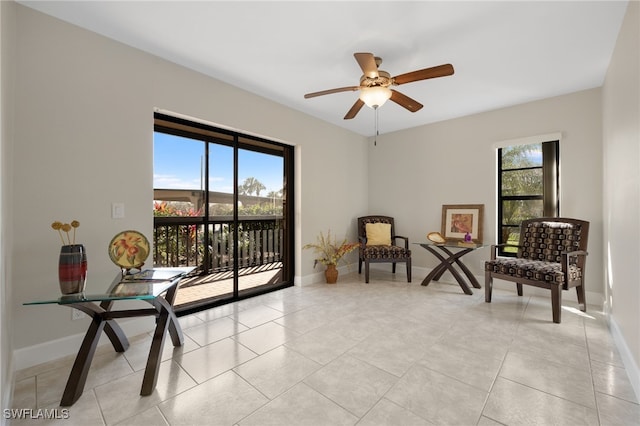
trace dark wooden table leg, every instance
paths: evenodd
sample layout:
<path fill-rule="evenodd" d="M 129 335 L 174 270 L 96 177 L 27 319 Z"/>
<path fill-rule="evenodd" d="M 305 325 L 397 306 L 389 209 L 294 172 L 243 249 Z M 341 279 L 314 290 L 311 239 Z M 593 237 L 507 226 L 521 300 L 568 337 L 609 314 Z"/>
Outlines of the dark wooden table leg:
<path fill-rule="evenodd" d="M 156 327 L 152 338 L 152 342 L 144 374 L 140 395 L 146 396 L 152 394 L 156 386 L 164 343 L 165 336 L 167 333 L 171 319 L 172 308 L 165 299 L 160 296 L 154 300 L 154 305 L 159 310 L 159 314 L 156 320 Z"/>
<path fill-rule="evenodd" d="M 109 338 L 114 348 L 118 352 L 125 352 L 129 347 L 129 343 L 128 339 L 121 328 L 115 320 L 107 320 L 105 326 L 105 332 Z M 110 311 L 113 305 L 114 301 L 104 301 L 99 305 L 106 311 Z"/>
<path fill-rule="evenodd" d="M 110 340 L 116 352 L 123 352 L 127 350 L 129 346 L 129 342 L 128 339 L 119 325 L 113 320 L 106 320 L 105 322 L 104 331 Z M 113 303 L 111 300 L 107 302 L 102 302 L 99 307 L 92 303 L 85 303 L 69 304 L 68 306 L 79 310 L 91 317 L 102 314 L 109 311 Z"/>
<path fill-rule="evenodd" d="M 178 347 L 184 345 L 184 339 L 181 327 L 175 314 L 172 309 L 169 313 L 169 317 L 170 321 L 169 326 L 169 333 L 171 337 L 172 341 L 174 347 Z"/>
<path fill-rule="evenodd" d="M 474 288 L 478 288 L 478 289 L 482 288 L 480 284 L 477 279 L 464 263 L 463 263 L 461 259 L 456 259 L 456 263 L 465 274 Z"/>
<path fill-rule="evenodd" d="M 79 398 L 83 392 L 90 366 L 102 332 L 105 326 L 105 322 L 100 315 L 94 315 L 93 318 L 76 358 L 66 385 L 60 405 L 63 406 L 72 406 Z"/>
<path fill-rule="evenodd" d="M 182 346 L 184 342 L 184 339 L 180 324 L 173 308 L 175 299 L 178 289 L 179 285 L 176 285 L 168 290 L 165 296 L 166 303 L 172 308 L 168 310 L 170 319 L 169 327 L 169 331 L 174 347 Z"/>
<path fill-rule="evenodd" d="M 424 246 L 424 248 L 431 252 L 434 256 L 440 260 L 440 264 L 433 268 L 431 272 L 424 279 L 421 284 L 423 286 L 427 286 L 432 280 L 436 280 L 442 275 L 442 271 L 446 270 L 446 260 L 440 253 L 433 249 L 429 246 Z"/>
<path fill-rule="evenodd" d="M 481 286 L 475 277 L 468 268 L 462 261 L 462 256 L 474 250 L 468 247 L 456 253 L 455 254 L 449 250 L 445 247 L 441 247 L 442 250 L 448 253 L 451 257 L 451 264 L 454 261 L 467 277 L 474 288 L 481 288 Z"/>
<path fill-rule="evenodd" d="M 447 270 L 449 266 L 446 264 L 451 264 L 452 262 L 453 253 L 452 253 L 445 248 L 441 246 L 434 246 L 436 247 L 444 252 L 448 256 L 446 259 L 440 255 L 441 264 L 434 275 L 433 280 L 438 281 Z M 431 249 L 430 251 L 435 254 L 438 251 L 435 249 Z"/>
<path fill-rule="evenodd" d="M 126 351 L 129 347 L 129 342 L 124 332 L 115 320 L 105 320 L 105 326 L 104 331 L 110 340 L 113 346 L 115 351 L 121 353 Z"/>
<path fill-rule="evenodd" d="M 424 286 L 428 285 L 431 280 L 435 279 L 439 279 L 446 270 L 449 270 L 454 277 L 465 294 L 472 295 L 473 293 L 462 276 L 460 274 L 453 265 L 458 258 L 471 251 L 471 249 L 466 249 L 454 254 L 443 246 L 432 245 L 425 245 L 424 247 L 441 261 L 440 265 L 433 269 L 422 282 L 423 287 Z M 437 247 L 450 257 L 446 258 L 433 248 Z"/>

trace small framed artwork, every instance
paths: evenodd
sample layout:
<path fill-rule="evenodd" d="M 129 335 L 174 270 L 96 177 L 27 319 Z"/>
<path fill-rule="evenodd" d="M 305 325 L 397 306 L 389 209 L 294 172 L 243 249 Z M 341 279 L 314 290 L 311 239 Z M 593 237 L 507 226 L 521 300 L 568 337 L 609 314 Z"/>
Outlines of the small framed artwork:
<path fill-rule="evenodd" d="M 475 204 L 473 205 L 442 205 L 442 234 L 447 240 L 458 241 L 463 241 L 468 232 L 471 236 L 473 242 L 481 244 L 483 237 L 483 222 L 484 204 Z"/>

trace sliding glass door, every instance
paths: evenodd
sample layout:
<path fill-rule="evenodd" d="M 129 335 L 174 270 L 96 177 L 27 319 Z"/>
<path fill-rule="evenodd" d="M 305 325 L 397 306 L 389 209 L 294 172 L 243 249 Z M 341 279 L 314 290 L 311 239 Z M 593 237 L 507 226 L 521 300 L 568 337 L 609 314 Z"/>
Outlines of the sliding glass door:
<path fill-rule="evenodd" d="M 198 276 L 185 280 L 178 293 L 177 310 L 188 312 L 293 285 L 292 241 L 293 218 L 291 205 L 293 159 L 292 147 L 263 139 L 156 114 L 154 144 L 154 263 L 158 266 L 197 266 Z"/>

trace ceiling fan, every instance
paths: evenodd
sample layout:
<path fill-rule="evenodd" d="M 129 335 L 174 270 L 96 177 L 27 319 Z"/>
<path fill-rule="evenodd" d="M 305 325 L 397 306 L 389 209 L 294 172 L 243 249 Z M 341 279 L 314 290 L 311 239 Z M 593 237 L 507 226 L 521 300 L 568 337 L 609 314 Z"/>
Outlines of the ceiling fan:
<path fill-rule="evenodd" d="M 423 105 L 411 98 L 389 87 L 422 80 L 452 75 L 454 71 L 452 64 L 445 64 L 415 71 L 391 77 L 389 73 L 378 68 L 382 62 L 381 58 L 375 56 L 371 53 L 355 53 L 354 56 L 363 72 L 359 86 L 349 86 L 305 94 L 304 99 L 346 91 L 360 91 L 359 99 L 354 104 L 344 117 L 344 119 L 353 119 L 365 104 L 375 109 L 381 106 L 389 99 L 411 112 L 415 112 L 421 109 Z"/>

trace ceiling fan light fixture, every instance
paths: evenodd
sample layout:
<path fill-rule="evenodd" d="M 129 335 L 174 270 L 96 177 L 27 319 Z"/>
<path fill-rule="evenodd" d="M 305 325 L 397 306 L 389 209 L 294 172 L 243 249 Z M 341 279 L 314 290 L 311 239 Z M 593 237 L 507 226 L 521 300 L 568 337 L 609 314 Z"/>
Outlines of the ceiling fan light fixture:
<path fill-rule="evenodd" d="M 391 90 L 387 87 L 381 86 L 373 86 L 371 87 L 365 87 L 360 89 L 360 93 L 359 98 L 369 107 L 374 109 L 380 107 L 390 98 L 392 94 Z"/>
<path fill-rule="evenodd" d="M 418 70 L 398 75 L 393 77 L 387 72 L 379 69 L 382 60 L 371 53 L 354 53 L 355 58 L 363 73 L 358 86 L 348 86 L 304 94 L 305 99 L 336 93 L 350 91 L 359 91 L 359 97 L 344 117 L 345 120 L 353 119 L 361 109 L 365 105 L 376 110 L 389 99 L 410 112 L 414 113 L 423 108 L 422 104 L 398 91 L 388 88 L 392 86 L 396 86 L 419 81 L 448 76 L 454 74 L 454 67 L 450 64 L 445 64 Z"/>

